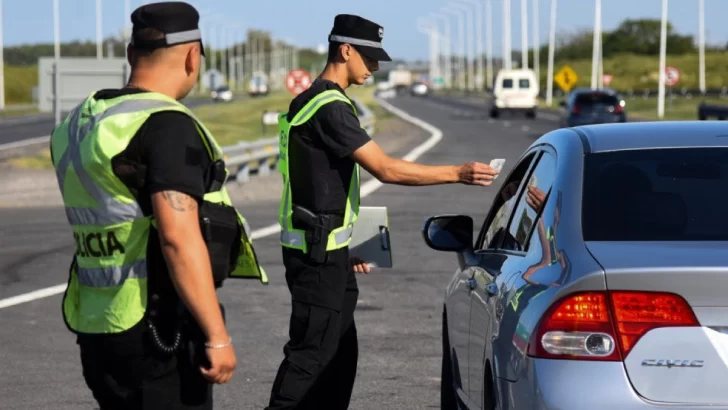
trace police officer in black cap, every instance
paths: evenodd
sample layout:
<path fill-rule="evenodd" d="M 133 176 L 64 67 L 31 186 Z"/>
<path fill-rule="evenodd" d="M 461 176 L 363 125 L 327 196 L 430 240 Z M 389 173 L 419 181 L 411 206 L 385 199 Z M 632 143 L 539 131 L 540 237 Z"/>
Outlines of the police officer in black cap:
<path fill-rule="evenodd" d="M 199 125 L 178 101 L 187 95 L 196 84 L 204 52 L 198 27 L 199 13 L 185 2 L 160 2 L 141 6 L 131 16 L 133 31 L 127 55 L 132 68 L 129 83 L 124 88 L 100 90 L 83 104 L 93 108 L 77 114 L 89 117 L 102 111 L 105 137 L 100 134 L 101 127 L 91 127 L 84 143 L 115 144 L 128 143 L 120 153 L 98 168 L 111 169 L 102 178 L 119 178 L 133 195 L 144 216 L 135 218 L 136 227 L 120 245 L 126 247 L 129 265 L 137 256 L 129 255 L 131 249 L 141 249 L 143 268 L 135 267 L 102 297 L 96 291 L 73 288 L 64 301 L 67 326 L 78 335 L 84 379 L 102 409 L 212 409 L 212 383 L 225 383 L 231 379 L 236 365 L 236 358 L 215 291 L 229 271 L 218 275 L 217 266 L 229 267 L 230 259 L 218 260 L 200 225 L 206 212 L 216 208 L 228 226 L 235 226 L 235 213 L 202 199 L 206 194 L 222 188 L 218 165 L 207 148 L 212 139 L 206 139 Z M 97 210 L 105 218 L 112 216 L 113 209 L 100 206 Z M 153 228 L 146 228 L 144 217 L 154 222 Z M 93 177 L 84 181 L 84 188 L 97 177 Z M 54 136 L 58 140 L 65 131 L 59 130 Z M 228 243 L 215 249 L 232 249 Z M 217 216 L 210 216 L 213 230 Z M 87 306 L 70 309 L 74 304 Z M 77 151 L 73 155 L 86 155 Z"/>
<path fill-rule="evenodd" d="M 281 241 L 286 278 L 292 299 L 289 333 L 290 339 L 284 347 L 284 357 L 273 385 L 268 410 L 293 409 L 348 409 L 356 372 L 358 355 L 357 334 L 353 316 L 358 296 L 355 273 L 369 273 L 367 262 L 350 258 L 348 248 L 351 224 L 359 203 L 359 165 L 383 183 L 406 185 L 428 185 L 458 183 L 488 186 L 498 172 L 485 164 L 472 162 L 459 165 L 427 166 L 393 158 L 386 155 L 361 127 L 355 109 L 343 90 L 354 84 L 362 85 L 378 68 L 379 61 L 392 61 L 382 45 L 384 27 L 358 16 L 345 14 L 336 16 L 329 40 L 328 60 L 325 69 L 309 88 L 293 99 L 286 114 L 279 116 L 281 159 L 279 167 L 285 181 L 279 218 L 282 229 Z"/>

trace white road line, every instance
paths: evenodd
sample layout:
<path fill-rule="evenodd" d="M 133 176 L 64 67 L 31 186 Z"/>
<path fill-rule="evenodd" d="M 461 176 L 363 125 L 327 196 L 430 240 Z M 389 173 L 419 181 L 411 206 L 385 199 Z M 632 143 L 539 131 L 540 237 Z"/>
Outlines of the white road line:
<path fill-rule="evenodd" d="M 413 149 L 402 158 L 407 161 L 414 161 L 431 149 L 442 139 L 442 131 L 435 127 L 393 106 L 380 98 L 374 99 L 383 107 L 400 118 L 417 126 L 431 133 L 431 136 L 424 142 Z M 0 309 L 56 295 L 65 292 L 67 283 L 61 284 L 20 295 L 0 300 Z M 252 232 L 250 238 L 255 240 L 270 236 L 280 232 L 280 225 L 276 223 Z M 384 185 L 378 179 L 371 179 L 361 185 L 360 192 L 360 197 L 366 197 Z"/>
<path fill-rule="evenodd" d="M 0 300 L 0 309 L 16 305 L 51 296 L 65 292 L 67 283 L 42 289 L 12 297 Z"/>
<path fill-rule="evenodd" d="M 43 136 L 39 137 L 31 138 L 15 142 L 3 144 L 0 144 L 0 151 L 14 148 L 18 148 L 50 141 L 50 136 Z"/>

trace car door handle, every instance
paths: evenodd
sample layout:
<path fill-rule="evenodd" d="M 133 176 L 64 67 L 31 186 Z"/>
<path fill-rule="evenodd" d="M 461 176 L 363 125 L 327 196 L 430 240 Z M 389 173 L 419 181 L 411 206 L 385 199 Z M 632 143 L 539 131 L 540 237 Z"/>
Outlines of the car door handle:
<path fill-rule="evenodd" d="M 489 282 L 485 287 L 485 289 L 486 293 L 490 296 L 494 296 L 498 294 L 498 287 L 495 282 Z"/>

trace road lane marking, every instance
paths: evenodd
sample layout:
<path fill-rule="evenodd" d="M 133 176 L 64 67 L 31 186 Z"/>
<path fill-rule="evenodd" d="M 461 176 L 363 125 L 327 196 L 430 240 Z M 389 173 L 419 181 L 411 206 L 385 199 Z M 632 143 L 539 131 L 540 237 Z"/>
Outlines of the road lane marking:
<path fill-rule="evenodd" d="M 39 137 L 31 138 L 18 141 L 4 144 L 0 144 L 0 151 L 10 149 L 23 147 L 36 144 L 48 142 L 50 141 L 50 136 L 43 136 Z"/>
<path fill-rule="evenodd" d="M 417 146 L 401 158 L 407 161 L 414 161 L 427 152 L 440 142 L 443 136 L 441 130 L 426 122 L 399 109 L 379 98 L 375 97 L 375 100 L 384 108 L 402 119 L 415 125 L 427 131 L 431 134 L 427 140 Z M 66 289 L 67 283 L 61 284 L 4 299 L 0 299 L 0 309 L 45 298 L 59 294 L 64 293 Z M 277 223 L 251 232 L 250 239 L 255 240 L 270 236 L 280 232 L 280 225 Z M 376 177 L 360 185 L 360 197 L 366 197 L 384 185 Z"/>

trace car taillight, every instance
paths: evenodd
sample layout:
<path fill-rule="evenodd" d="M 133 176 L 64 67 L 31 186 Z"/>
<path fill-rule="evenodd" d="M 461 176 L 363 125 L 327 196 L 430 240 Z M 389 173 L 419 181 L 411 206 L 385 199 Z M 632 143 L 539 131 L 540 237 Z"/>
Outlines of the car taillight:
<path fill-rule="evenodd" d="M 615 111 L 613 111 L 617 114 L 619 114 L 623 112 L 623 107 L 620 105 L 616 105 L 615 107 Z"/>
<path fill-rule="evenodd" d="M 693 311 L 683 298 L 671 293 L 628 291 L 611 291 L 609 292 L 587 292 L 570 295 L 555 303 L 544 315 L 531 337 L 528 349 L 529 356 L 541 358 L 610 361 L 620 361 L 627 356 L 639 339 L 650 330 L 661 327 L 682 326 L 700 326 Z"/>
<path fill-rule="evenodd" d="M 574 114 L 578 114 L 576 115 L 580 114 L 580 107 L 578 105 L 574 105 L 572 108 L 572 113 Z"/>

